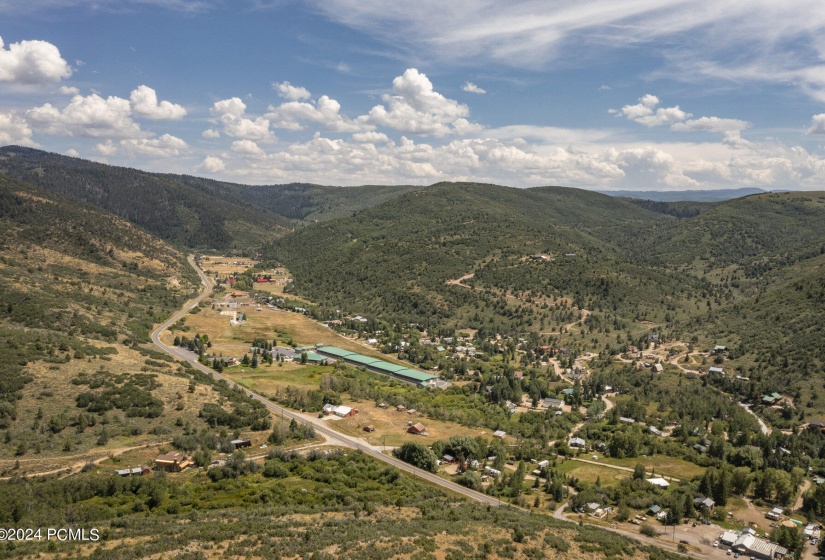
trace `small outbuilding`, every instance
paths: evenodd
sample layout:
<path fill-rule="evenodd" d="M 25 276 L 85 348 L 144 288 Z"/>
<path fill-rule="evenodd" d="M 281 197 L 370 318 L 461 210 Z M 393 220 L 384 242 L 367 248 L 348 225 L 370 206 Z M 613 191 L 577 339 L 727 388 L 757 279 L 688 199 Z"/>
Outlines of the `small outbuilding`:
<path fill-rule="evenodd" d="M 416 423 L 408 427 L 407 432 L 412 434 L 421 435 L 428 435 L 427 429 L 424 425 L 420 423 Z"/>

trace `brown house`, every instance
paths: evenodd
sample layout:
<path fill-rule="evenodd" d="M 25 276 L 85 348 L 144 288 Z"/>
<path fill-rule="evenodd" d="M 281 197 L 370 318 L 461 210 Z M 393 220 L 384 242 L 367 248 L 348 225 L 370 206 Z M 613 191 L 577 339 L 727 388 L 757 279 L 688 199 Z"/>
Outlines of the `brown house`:
<path fill-rule="evenodd" d="M 155 468 L 165 470 L 168 472 L 180 472 L 192 465 L 192 461 L 191 457 L 187 457 L 177 451 L 173 451 L 158 456 L 155 460 Z"/>
<path fill-rule="evenodd" d="M 427 435 L 428 433 L 425 426 L 421 423 L 417 423 L 410 426 L 407 431 L 409 433 L 419 435 Z"/>

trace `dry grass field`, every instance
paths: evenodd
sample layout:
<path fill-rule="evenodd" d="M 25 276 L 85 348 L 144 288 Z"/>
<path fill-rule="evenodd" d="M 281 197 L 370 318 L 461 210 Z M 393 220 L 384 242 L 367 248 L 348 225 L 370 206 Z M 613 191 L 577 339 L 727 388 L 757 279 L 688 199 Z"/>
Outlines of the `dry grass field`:
<path fill-rule="evenodd" d="M 224 374 L 230 376 L 236 381 L 253 391 L 265 395 L 274 395 L 277 389 L 289 386 L 311 389 L 318 389 L 321 377 L 325 373 L 333 372 L 332 366 L 303 365 L 295 363 L 285 363 L 281 365 L 274 365 L 263 364 L 255 369 L 248 367 L 237 366 L 225 369 Z"/>
<path fill-rule="evenodd" d="M 378 408 L 374 403 L 362 401 L 358 402 L 349 401 L 344 404 L 360 410 L 358 415 L 343 419 L 334 419 L 330 417 L 327 424 L 333 428 L 351 436 L 360 437 L 374 445 L 383 445 L 396 447 L 407 441 L 416 441 L 429 445 L 439 440 L 445 440 L 454 435 L 475 437 L 481 436 L 489 439 L 492 435 L 492 431 L 487 429 L 469 428 L 452 422 L 448 422 L 431 419 L 417 413 L 412 415 L 405 412 L 399 412 L 393 407 L 385 409 Z M 407 430 L 409 422 L 424 424 L 430 434 L 426 436 L 409 434 Z M 372 432 L 365 432 L 363 428 L 371 424 L 376 429 Z"/>
<path fill-rule="evenodd" d="M 217 275 L 221 278 L 237 273 L 240 273 L 252 267 L 254 263 L 249 259 L 242 257 L 220 256 L 214 255 L 210 256 L 202 256 L 200 259 L 200 265 L 209 277 Z"/>
<path fill-rule="evenodd" d="M 230 326 L 230 316 L 221 315 L 218 309 L 204 308 L 198 313 L 186 316 L 185 325 L 190 329 L 185 332 L 165 332 L 163 341 L 170 345 L 176 334 L 182 334 L 188 337 L 194 337 L 196 333 L 207 334 L 213 345 L 213 351 L 226 357 L 241 357 L 248 349 L 252 340 L 260 337 L 271 341 L 277 338 L 279 345 L 287 344 L 291 341 L 300 346 L 320 343 L 332 345 L 365 355 L 377 357 L 393 363 L 403 363 L 391 356 L 383 354 L 372 348 L 340 335 L 327 327 L 299 313 L 263 307 L 260 311 L 246 298 L 237 298 L 240 306 L 237 310 L 243 312 L 247 318 L 245 324 Z"/>

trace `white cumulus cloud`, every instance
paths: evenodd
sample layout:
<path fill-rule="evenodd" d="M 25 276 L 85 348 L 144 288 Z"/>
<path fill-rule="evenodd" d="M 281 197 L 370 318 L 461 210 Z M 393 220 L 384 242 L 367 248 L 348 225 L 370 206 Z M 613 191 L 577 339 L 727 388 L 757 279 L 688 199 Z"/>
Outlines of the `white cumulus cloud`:
<path fill-rule="evenodd" d="M 468 121 L 469 108 L 465 105 L 444 96 L 434 90 L 433 85 L 426 75 L 411 67 L 401 76 L 396 77 L 393 81 L 393 93 L 382 95 L 383 105 L 375 105 L 367 115 L 359 117 L 359 122 L 391 128 L 401 132 L 441 137 L 450 134 L 461 134 L 478 131 L 483 128 Z"/>
<path fill-rule="evenodd" d="M 272 84 L 273 88 L 277 90 L 280 97 L 293 101 L 299 101 L 311 99 L 311 93 L 306 88 L 292 85 L 288 80 L 280 83 L 276 82 Z"/>
<path fill-rule="evenodd" d="M 201 135 L 205 138 L 211 139 L 215 139 L 220 138 L 220 132 L 216 130 L 212 129 L 208 129 L 203 131 Z"/>
<path fill-rule="evenodd" d="M 131 108 L 128 100 L 111 96 L 105 99 L 95 93 L 88 96 L 75 95 L 66 107 L 60 109 L 48 103 L 31 109 L 26 113 L 26 121 L 38 132 L 69 136 L 82 136 L 100 138 L 138 138 L 146 136 L 131 118 Z"/>
<path fill-rule="evenodd" d="M 7 50 L 2 39 L 0 37 L 0 82 L 8 82 L 18 84 L 40 84 L 59 81 L 72 75 L 72 70 L 67 61 L 63 59 L 57 47 L 45 41 L 35 40 L 26 40 L 10 44 Z"/>
<path fill-rule="evenodd" d="M 276 127 L 291 130 L 301 130 L 305 128 L 302 122 L 313 122 L 319 125 L 326 131 L 341 132 L 356 132 L 372 129 L 371 125 L 350 120 L 340 115 L 341 106 L 337 101 L 325 95 L 319 98 L 316 103 L 292 101 L 284 103 L 276 107 L 270 106 L 269 111 L 265 116 L 273 122 Z"/>
<path fill-rule="evenodd" d="M 254 142 L 250 140 L 237 140 L 232 143 L 231 150 L 236 153 L 253 156 L 261 156 L 265 155 L 263 150 Z"/>
<path fill-rule="evenodd" d="M 143 155 L 153 157 L 166 158 L 179 156 L 182 152 L 188 149 L 187 143 L 183 140 L 169 134 L 163 134 L 162 136 L 152 139 L 127 139 L 120 142 L 121 148 L 127 153 L 131 155 Z"/>
<path fill-rule="evenodd" d="M 61 86 L 58 90 L 59 93 L 65 95 L 72 95 L 70 96 L 78 95 L 80 94 L 80 90 L 76 87 L 65 86 Z"/>
<path fill-rule="evenodd" d="M 737 132 L 745 129 L 751 126 L 749 122 L 737 119 L 715 117 L 702 117 L 673 124 L 671 128 L 677 131 L 704 131 L 725 133 L 728 132 Z"/>
<path fill-rule="evenodd" d="M 806 130 L 807 134 L 825 134 L 825 113 L 813 115 L 811 126 Z"/>
<path fill-rule="evenodd" d="M 17 113 L 0 111 L 0 145 L 8 145 L 13 144 L 27 146 L 34 146 L 38 145 L 32 140 L 32 130 L 24 118 Z"/>
<path fill-rule="evenodd" d="M 214 104 L 210 112 L 219 119 L 223 126 L 223 131 L 227 136 L 255 141 L 271 142 L 276 139 L 270 130 L 270 120 L 261 116 L 253 120 L 245 117 L 246 106 L 241 99 L 234 97 L 229 99 L 219 101 Z"/>
<path fill-rule="evenodd" d="M 474 83 L 468 81 L 462 87 L 463 91 L 471 93 L 479 94 L 483 94 L 487 93 L 486 90 L 480 87 Z"/>
<path fill-rule="evenodd" d="M 137 116 L 154 120 L 180 120 L 187 114 L 186 109 L 180 105 L 169 102 L 165 100 L 158 102 L 158 98 L 155 90 L 145 85 L 141 85 L 130 93 L 130 102 L 133 113 Z"/>
<path fill-rule="evenodd" d="M 206 156 L 201 163 L 198 168 L 207 172 L 212 173 L 219 173 L 225 170 L 226 168 L 225 162 L 220 158 L 215 156 Z"/>
<path fill-rule="evenodd" d="M 651 94 L 647 94 L 639 99 L 639 103 L 632 105 L 626 105 L 619 110 L 611 110 L 610 112 L 618 116 L 623 116 L 630 120 L 634 121 L 648 127 L 667 125 L 672 125 L 678 122 L 683 121 L 693 115 L 683 111 L 677 106 L 666 108 L 656 106 L 660 103 L 659 98 Z"/>
<path fill-rule="evenodd" d="M 352 138 L 355 142 L 362 143 L 368 143 L 372 144 L 381 143 L 385 143 L 390 141 L 389 137 L 386 134 L 373 131 L 369 131 L 365 132 L 361 132 L 352 134 Z"/>

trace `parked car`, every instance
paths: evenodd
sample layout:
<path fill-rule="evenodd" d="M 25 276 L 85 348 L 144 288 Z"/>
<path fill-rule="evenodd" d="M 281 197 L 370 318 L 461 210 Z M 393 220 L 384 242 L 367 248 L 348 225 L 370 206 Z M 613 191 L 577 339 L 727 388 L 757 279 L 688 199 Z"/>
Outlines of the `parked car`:
<path fill-rule="evenodd" d="M 719 542 L 718 540 L 713 543 L 713 547 L 718 547 L 720 543 Z"/>

